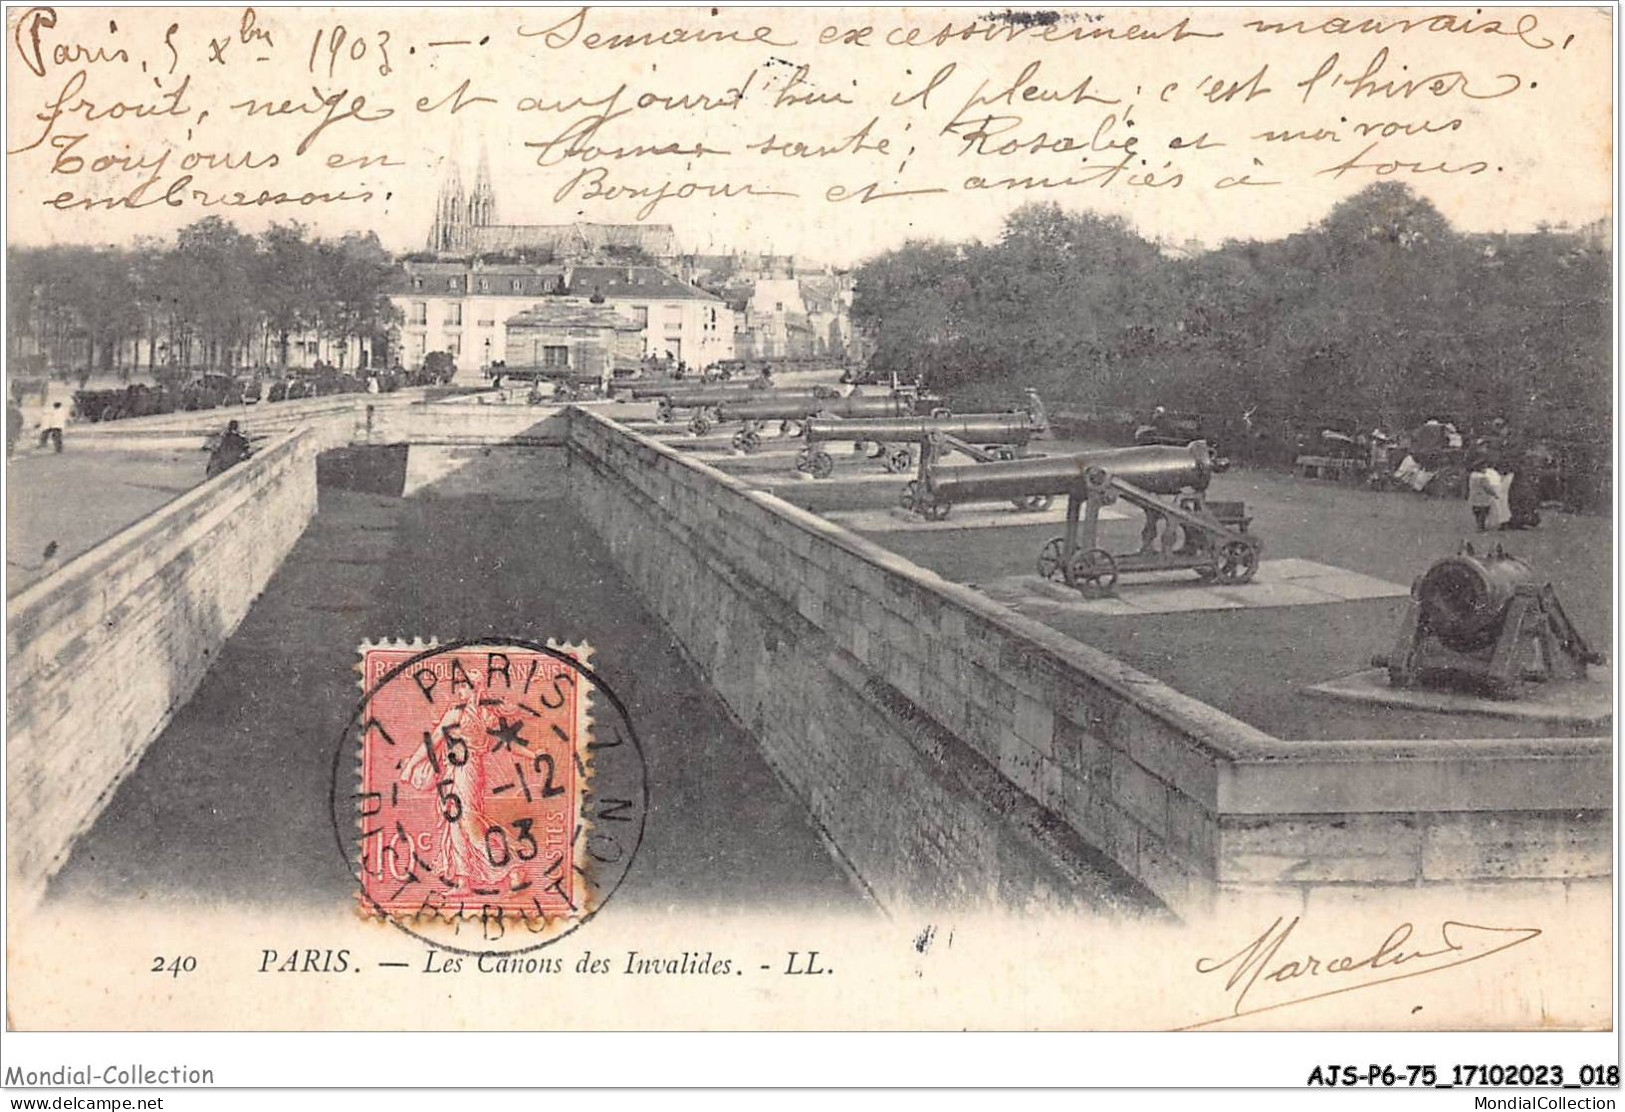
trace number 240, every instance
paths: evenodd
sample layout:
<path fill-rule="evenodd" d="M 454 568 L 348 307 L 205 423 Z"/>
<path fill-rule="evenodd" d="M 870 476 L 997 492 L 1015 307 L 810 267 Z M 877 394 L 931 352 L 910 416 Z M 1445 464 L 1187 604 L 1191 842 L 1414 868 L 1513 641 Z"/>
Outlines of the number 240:
<path fill-rule="evenodd" d="M 197 960 L 195 956 L 181 956 L 167 959 L 162 956 L 155 956 L 150 972 L 162 974 L 166 973 L 177 979 L 182 973 L 191 973 L 197 970 Z"/>

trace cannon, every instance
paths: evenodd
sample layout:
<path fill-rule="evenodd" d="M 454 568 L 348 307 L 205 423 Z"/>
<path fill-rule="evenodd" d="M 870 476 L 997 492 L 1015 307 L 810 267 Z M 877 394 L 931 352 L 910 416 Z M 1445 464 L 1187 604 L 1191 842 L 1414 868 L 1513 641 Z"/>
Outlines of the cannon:
<path fill-rule="evenodd" d="M 639 401 L 655 400 L 657 405 L 657 419 L 663 422 L 673 421 L 678 408 L 696 408 L 716 405 L 743 395 L 749 387 L 743 385 L 731 386 L 697 380 L 670 380 L 653 382 L 636 382 L 622 391 L 622 395 Z"/>
<path fill-rule="evenodd" d="M 763 422 L 778 420 L 783 435 L 800 435 L 805 421 L 816 416 L 849 420 L 911 416 L 919 399 L 906 394 L 833 396 L 818 392 L 775 392 L 764 392 L 719 404 L 709 411 L 701 410 L 690 421 L 690 431 L 703 436 L 715 423 L 740 422 L 743 426 L 733 437 L 734 448 L 749 452 L 760 446 Z"/>
<path fill-rule="evenodd" d="M 921 461 L 931 454 L 931 445 L 935 440 L 938 454 L 944 448 L 956 448 L 977 459 L 1016 458 L 1016 448 L 1023 447 L 1040 431 L 1025 412 L 937 417 L 893 417 L 842 419 L 818 416 L 804 422 L 805 446 L 797 459 L 797 469 L 823 479 L 833 472 L 834 460 L 817 445 L 842 440 L 877 446 L 870 457 L 883 459 L 887 472 L 899 474 L 915 468 L 917 447 Z M 989 451 L 979 446 L 998 445 L 1000 450 Z"/>
<path fill-rule="evenodd" d="M 784 391 L 763 387 L 754 381 L 746 384 L 734 385 L 702 384 L 686 390 L 668 392 L 658 395 L 656 419 L 662 422 L 675 421 L 679 410 L 693 410 L 688 427 L 697 435 L 703 435 L 719 422 L 718 411 L 721 407 L 766 402 L 772 399 L 833 399 L 839 397 L 839 392 L 831 386 L 814 386 L 806 390 Z"/>
<path fill-rule="evenodd" d="M 816 444 L 851 438 L 858 450 L 871 443 L 875 449 L 868 458 L 883 460 L 887 472 L 898 474 L 914 468 L 917 451 L 920 472 L 905 490 L 903 504 L 912 509 L 926 467 L 936 464 L 946 449 L 957 450 L 979 462 L 1019 458 L 1030 440 L 1051 435 L 1046 412 L 1036 392 L 1029 388 L 1026 408 L 997 413 L 954 415 L 939 407 L 927 417 L 847 419 L 816 417 L 804 424 L 806 444 L 796 461 L 797 469 L 823 479 L 833 472 L 834 460 Z M 908 397 L 913 391 L 898 391 L 893 396 Z"/>
<path fill-rule="evenodd" d="M 1482 693 L 1497 698 L 1516 698 L 1522 683 L 1585 678 L 1587 665 L 1601 663 L 1603 658 L 1588 645 L 1565 613 L 1550 582 L 1542 581 L 1527 562 L 1506 553 L 1500 545 L 1480 556 L 1469 542 L 1455 555 L 1438 560 L 1413 582 L 1410 602 L 1391 653 L 1373 657 L 1374 666 L 1387 669 L 1391 687 L 1426 687 Z"/>
<path fill-rule="evenodd" d="M 1244 502 L 1211 502 L 1205 497 L 1216 463 L 1205 441 L 1182 446 L 1145 446 L 1103 450 L 1068 456 L 1036 457 L 975 465 L 934 466 L 924 472 L 922 502 L 933 516 L 944 516 L 955 502 L 992 501 L 1064 495 L 1068 497 L 1065 535 L 1050 539 L 1040 550 L 1036 566 L 1041 577 L 1060 580 L 1090 597 L 1109 593 L 1122 573 L 1191 569 L 1202 579 L 1227 584 L 1245 583 L 1256 574 L 1263 542 L 1250 533 Z M 1114 554 L 1099 546 L 1099 510 L 1120 499 L 1141 509 L 1146 516 L 1139 552 Z"/>
<path fill-rule="evenodd" d="M 624 388 L 623 392 L 635 400 L 645 400 L 685 396 L 702 392 L 723 393 L 725 388 L 695 378 L 694 380 L 671 380 L 635 381 Z M 734 388 L 733 392 L 737 392 L 739 388 Z"/>

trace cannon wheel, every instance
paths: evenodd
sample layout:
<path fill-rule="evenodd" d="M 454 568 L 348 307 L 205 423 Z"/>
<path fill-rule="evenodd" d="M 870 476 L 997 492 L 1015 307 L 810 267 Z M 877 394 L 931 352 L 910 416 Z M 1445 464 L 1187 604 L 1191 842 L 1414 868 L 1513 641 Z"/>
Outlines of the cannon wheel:
<path fill-rule="evenodd" d="M 703 436 L 713 428 L 711 420 L 701 411 L 692 417 L 689 423 L 689 429 L 695 436 Z"/>
<path fill-rule="evenodd" d="M 1212 576 L 1217 582 L 1229 584 L 1249 582 L 1258 570 L 1259 554 L 1257 545 L 1248 540 L 1230 540 L 1222 544 L 1217 551 Z"/>
<path fill-rule="evenodd" d="M 753 430 L 743 429 L 734 434 L 732 438 L 733 447 L 737 450 L 747 453 L 754 452 L 760 445 L 760 435 Z"/>
<path fill-rule="evenodd" d="M 1036 564 L 1038 575 L 1045 580 L 1056 580 L 1062 578 L 1061 572 L 1065 543 L 1064 537 L 1056 536 L 1047 541 L 1040 551 Z"/>
<path fill-rule="evenodd" d="M 1069 583 L 1087 597 L 1098 598 L 1109 595 L 1118 578 L 1116 561 L 1109 552 L 1098 548 L 1075 551 L 1068 572 Z"/>
<path fill-rule="evenodd" d="M 830 477 L 834 469 L 834 459 L 826 452 L 819 450 L 811 453 L 807 469 L 814 478 L 823 479 Z"/>
<path fill-rule="evenodd" d="M 908 449 L 902 448 L 887 454 L 885 461 L 885 467 L 888 473 L 897 474 L 905 473 L 913 469 L 914 462 L 912 454 Z"/>
<path fill-rule="evenodd" d="M 1027 512 L 1042 512 L 1048 510 L 1053 503 L 1053 497 L 1046 495 L 1033 495 L 1015 499 L 1011 502 L 1018 511 Z"/>

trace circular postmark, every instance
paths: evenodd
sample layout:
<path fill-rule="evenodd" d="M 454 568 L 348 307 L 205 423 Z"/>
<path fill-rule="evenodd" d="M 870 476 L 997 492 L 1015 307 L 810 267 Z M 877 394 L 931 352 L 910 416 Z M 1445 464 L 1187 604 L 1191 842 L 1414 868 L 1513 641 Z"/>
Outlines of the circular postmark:
<path fill-rule="evenodd" d="M 505 637 L 431 644 L 378 643 L 361 646 L 361 698 L 341 737 L 333 763 L 331 813 L 336 844 L 357 882 L 358 908 L 363 917 L 382 920 L 436 948 L 459 954 L 522 953 L 555 943 L 593 918 L 606 905 L 626 875 L 641 843 L 648 807 L 647 777 L 641 746 L 624 704 L 588 664 L 591 648 Z"/>

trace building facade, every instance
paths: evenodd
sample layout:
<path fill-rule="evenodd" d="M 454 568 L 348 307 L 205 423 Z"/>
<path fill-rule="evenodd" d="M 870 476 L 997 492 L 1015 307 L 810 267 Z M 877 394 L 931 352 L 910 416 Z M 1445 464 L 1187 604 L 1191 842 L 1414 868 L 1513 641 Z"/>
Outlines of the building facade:
<path fill-rule="evenodd" d="M 391 299 L 402 315 L 394 354 L 403 367 L 418 368 L 431 353 L 447 352 L 461 377 L 472 380 L 496 365 L 529 365 L 543 313 L 525 313 L 576 302 L 603 307 L 634 327 L 637 360 L 656 357 L 699 367 L 734 357 L 734 314 L 722 299 L 671 273 L 679 257 L 670 225 L 591 224 L 523 225 L 498 223 L 498 205 L 487 158 L 482 151 L 473 187 L 465 190 L 456 162 L 448 166 L 423 254 L 403 261 Z M 630 353 L 634 338 L 622 337 L 615 346 Z"/>
<path fill-rule="evenodd" d="M 447 352 L 461 375 L 468 379 L 498 363 L 514 365 L 516 352 L 510 354 L 507 322 L 521 313 L 559 299 L 577 299 L 606 307 L 636 326 L 638 357 L 668 358 L 699 368 L 734 356 L 734 314 L 720 298 L 652 266 L 537 264 L 473 260 L 406 261 L 391 299 L 402 314 L 397 351 L 402 366 L 418 368 L 430 352 Z"/>
<path fill-rule="evenodd" d="M 643 354 L 641 335 L 637 325 L 606 305 L 597 305 L 580 298 L 560 298 L 521 311 L 505 322 L 506 371 L 578 380 L 592 380 L 606 386 L 616 377 L 637 372 Z"/>

